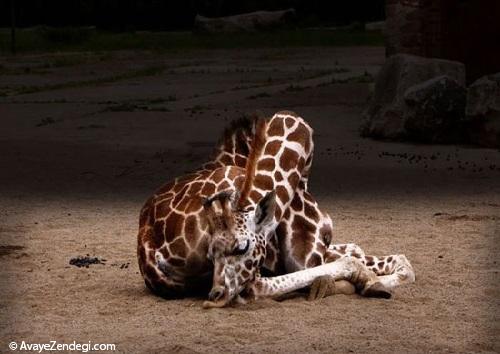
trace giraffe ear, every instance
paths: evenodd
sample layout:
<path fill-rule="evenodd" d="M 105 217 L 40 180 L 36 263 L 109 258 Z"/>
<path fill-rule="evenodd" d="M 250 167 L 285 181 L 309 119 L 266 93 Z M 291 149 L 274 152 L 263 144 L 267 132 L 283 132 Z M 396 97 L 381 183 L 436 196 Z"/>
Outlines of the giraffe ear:
<path fill-rule="evenodd" d="M 269 226 L 273 220 L 276 208 L 276 194 L 273 190 L 265 195 L 259 202 L 256 208 L 255 213 L 255 221 L 257 228 L 261 228 Z"/>

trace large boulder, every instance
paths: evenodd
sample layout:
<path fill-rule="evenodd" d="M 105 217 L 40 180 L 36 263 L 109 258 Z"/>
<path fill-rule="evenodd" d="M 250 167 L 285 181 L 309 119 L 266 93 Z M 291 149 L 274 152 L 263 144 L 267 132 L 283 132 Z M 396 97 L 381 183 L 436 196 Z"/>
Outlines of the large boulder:
<path fill-rule="evenodd" d="M 467 97 L 466 115 L 469 126 L 470 141 L 483 146 L 500 148 L 500 72 L 492 75 L 482 77 L 469 86 Z"/>
<path fill-rule="evenodd" d="M 290 23 L 295 17 L 295 9 L 286 9 L 288 10 L 274 11 L 260 11 L 232 16 L 221 17 L 217 18 L 210 18 L 199 15 L 196 16 L 194 26 L 194 31 L 202 33 L 219 33 L 242 32 L 252 32 L 256 31 L 282 27 Z"/>
<path fill-rule="evenodd" d="M 444 75 L 426 81 L 420 84 L 412 86 L 404 93 L 404 99 L 406 106 L 404 125 L 405 133 L 410 140 L 429 142 L 456 142 L 464 140 L 464 124 L 466 101 L 466 89 L 456 81 Z"/>
<path fill-rule="evenodd" d="M 454 126 L 450 122 L 453 116 L 453 110 L 446 113 L 446 118 L 434 119 L 428 116 L 422 119 L 426 122 L 421 124 L 416 122 L 419 118 L 419 113 L 431 114 L 442 109 L 428 106 L 451 101 L 455 96 L 460 97 L 458 86 L 465 92 L 465 66 L 459 62 L 430 58 L 426 58 L 404 54 L 398 54 L 388 58 L 378 75 L 375 84 L 374 94 L 368 108 L 364 113 L 364 120 L 360 129 L 363 136 L 387 139 L 409 139 L 439 142 L 442 136 L 447 140 L 446 134 L 433 134 L 424 130 L 436 128 L 440 130 Z M 463 113 L 456 116 L 457 124 L 462 124 Z M 454 105 L 454 110 L 458 110 L 463 101 Z M 443 76 L 447 78 L 427 82 L 427 81 Z M 440 123 L 439 127 L 432 126 L 433 123 Z M 451 92 L 446 92 L 449 88 Z"/>

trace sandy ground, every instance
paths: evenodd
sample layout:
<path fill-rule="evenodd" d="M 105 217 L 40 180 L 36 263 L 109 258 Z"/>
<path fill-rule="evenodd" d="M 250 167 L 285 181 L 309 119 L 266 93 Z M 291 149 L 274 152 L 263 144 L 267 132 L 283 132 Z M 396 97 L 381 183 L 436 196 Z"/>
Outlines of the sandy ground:
<path fill-rule="evenodd" d="M 118 352 L 164 353 L 259 352 L 282 353 L 324 352 L 347 353 L 500 353 L 499 332 L 500 155 L 498 151 L 465 146 L 436 146 L 381 142 L 360 138 L 356 131 L 371 88 L 365 73 L 375 74 L 383 62 L 383 48 L 293 49 L 198 52 L 170 54 L 126 53 L 92 56 L 79 65 L 46 65 L 54 56 L 32 56 L 0 59 L 2 67 L 12 71 L 0 77 L 0 91 L 18 94 L 23 87 L 31 87 L 32 93 L 0 97 L 0 353 L 9 352 L 7 345 L 10 341 L 116 343 Z M 309 303 L 301 296 L 281 302 L 268 300 L 237 308 L 201 310 L 202 299 L 166 301 L 148 293 L 138 270 L 135 253 L 138 214 L 143 202 L 160 184 L 203 163 L 226 122 L 257 109 L 269 114 L 283 108 L 297 111 L 315 128 L 316 153 L 310 187 L 322 206 L 332 215 L 336 225 L 335 242 L 356 242 L 369 254 L 405 253 L 416 269 L 417 283 L 398 289 L 391 300 L 382 300 L 340 295 Z M 106 264 L 80 268 L 68 265 L 72 257 L 86 254 L 106 259 Z M 162 68 L 149 75 L 142 75 L 152 67 Z"/>

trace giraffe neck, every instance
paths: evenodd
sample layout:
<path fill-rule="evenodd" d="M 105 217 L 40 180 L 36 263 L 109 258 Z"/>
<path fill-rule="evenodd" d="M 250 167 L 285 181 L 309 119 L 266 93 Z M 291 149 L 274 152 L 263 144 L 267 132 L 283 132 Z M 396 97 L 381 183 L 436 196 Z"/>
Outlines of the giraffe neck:
<path fill-rule="evenodd" d="M 245 178 L 239 202 L 239 206 L 243 208 L 254 205 L 270 191 L 276 191 L 277 197 L 277 206 L 275 216 L 276 223 L 282 218 L 284 212 L 289 206 L 300 183 L 304 183 L 307 173 L 307 166 L 313 151 L 312 136 L 312 130 L 303 119 L 292 112 L 283 111 L 277 113 L 267 121 L 261 120 L 257 122 L 251 151 L 245 167 Z"/>

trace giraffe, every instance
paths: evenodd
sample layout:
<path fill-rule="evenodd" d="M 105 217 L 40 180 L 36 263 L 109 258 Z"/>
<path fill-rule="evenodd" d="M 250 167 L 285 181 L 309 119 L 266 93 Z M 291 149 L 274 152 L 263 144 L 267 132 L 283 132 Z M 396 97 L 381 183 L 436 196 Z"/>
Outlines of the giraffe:
<path fill-rule="evenodd" d="M 253 281 L 252 292 L 254 297 L 278 295 L 297 289 L 292 285 L 296 276 L 303 280 L 315 281 L 319 270 L 328 271 L 328 267 L 320 267 L 313 271 L 307 271 L 322 264 L 337 261 L 348 262 L 350 271 L 357 275 L 348 279 L 354 281 L 363 295 L 388 297 L 390 294 L 385 290 L 414 280 L 414 274 L 410 264 L 403 255 L 397 255 L 382 257 L 366 256 L 359 246 L 353 244 L 341 245 L 328 245 L 331 241 L 331 218 L 325 213 L 321 213 L 315 201 L 307 191 L 307 183 L 312 157 L 312 129 L 299 117 L 292 112 L 280 112 L 270 120 L 264 138 L 260 137 L 257 130 L 252 153 L 248 159 L 242 195 L 232 198 L 240 200 L 236 206 L 228 207 L 234 203 L 225 202 L 221 217 L 228 220 L 218 223 L 219 229 L 214 240 L 220 249 L 217 253 L 222 260 L 216 261 L 214 265 L 224 264 L 225 272 L 214 272 L 226 275 L 222 277 L 214 276 L 214 286 L 210 297 L 220 301 L 205 304 L 209 307 L 227 303 L 227 299 L 241 291 L 241 284 Z M 281 251 L 280 258 L 284 261 L 285 273 L 289 273 L 285 278 L 261 277 L 257 273 L 254 280 L 250 271 L 262 265 L 262 254 L 267 249 L 265 237 L 249 230 L 259 230 L 258 223 L 246 207 L 266 199 L 262 194 L 276 190 L 275 218 L 269 230 L 276 230 Z M 323 297 L 328 290 L 321 281 L 325 280 L 322 275 L 312 297 Z M 241 250 L 248 250 L 249 243 L 254 245 L 250 260 L 242 256 Z M 365 272 L 370 266 L 374 266 L 371 274 L 382 276 L 376 279 Z M 239 220 L 240 227 L 236 229 L 232 226 L 232 219 Z M 232 249 L 226 245 L 239 245 L 235 252 L 227 252 Z M 331 277 L 326 278 L 326 286 L 331 286 Z M 355 289 L 348 288 L 343 291 L 351 292 Z M 288 280 L 282 282 L 281 287 L 277 285 L 283 279 Z M 224 289 L 230 294 L 224 297 Z M 240 255 L 239 259 L 235 259 L 234 255 Z M 297 282 L 302 287 L 304 282 Z M 266 291 L 262 293 L 263 284 Z M 259 211 L 258 204 L 255 213 Z"/>
<path fill-rule="evenodd" d="M 262 297 L 277 297 L 302 288 L 312 285 L 316 292 L 313 296 L 317 298 L 338 292 L 335 285 L 336 280 L 348 281 L 356 285 L 361 294 L 366 296 L 389 297 L 390 294 L 374 273 L 369 271 L 358 258 L 345 256 L 333 262 L 298 271 L 277 276 L 265 277 L 261 276 L 260 271 L 266 257 L 266 243 L 271 230 L 275 227 L 275 215 L 279 208 L 279 199 L 274 191 L 267 193 L 256 205 L 253 209 L 242 208 L 237 201 L 242 199 L 237 192 L 225 191 L 212 196 L 205 201 L 204 206 L 207 212 L 212 238 L 207 256 L 214 261 L 214 271 L 213 286 L 209 296 L 210 301 L 204 301 L 204 308 L 223 307 L 233 302 L 245 303 L 249 299 L 254 299 Z M 314 287 L 316 279 L 319 279 L 318 285 Z M 323 284 L 324 279 L 329 280 Z"/>
<path fill-rule="evenodd" d="M 317 204 L 307 190 L 307 180 L 312 160 L 312 130 L 302 119 L 291 112 L 279 112 L 269 120 L 256 119 L 238 123 L 226 132 L 217 149 L 216 157 L 196 172 L 176 179 L 160 188 L 146 203 L 141 211 L 138 250 L 139 265 L 146 284 L 151 290 L 165 297 L 179 297 L 201 289 L 207 290 L 212 276 L 212 289 L 208 297 L 226 305 L 247 287 L 256 297 L 260 296 L 256 286 L 269 283 L 273 278 L 260 277 L 260 273 L 281 274 L 298 271 L 297 276 L 313 267 L 318 269 L 311 273 L 322 285 L 332 277 L 323 278 L 318 275 L 331 275 L 327 267 L 314 267 L 330 261 L 338 272 L 342 265 L 351 272 L 350 280 L 355 282 L 364 294 L 385 294 L 384 286 L 391 288 L 401 283 L 400 278 L 394 279 L 394 269 L 401 266 L 396 256 L 386 258 L 388 264 L 381 267 L 378 259 L 376 270 L 383 283 L 365 273 L 372 261 L 356 246 L 331 246 L 331 220 L 327 214 L 320 211 Z M 248 237 L 242 244 L 234 231 L 237 224 L 240 236 L 245 235 L 244 230 L 255 229 L 256 224 L 249 222 L 251 214 L 263 209 L 256 202 L 266 202 L 273 206 L 273 218 L 264 218 L 270 226 L 263 228 L 267 237 Z M 251 247 L 255 247 L 251 253 L 253 262 L 246 258 L 242 264 L 230 265 L 226 256 L 229 249 L 233 252 L 229 258 L 242 260 Z M 276 189 L 274 198 L 265 198 L 263 194 Z M 241 278 L 240 286 L 228 287 Z M 235 190 L 242 190 L 241 195 L 229 194 Z M 413 272 L 408 264 L 404 271 Z M 316 273 L 322 269 L 325 274 Z M 324 296 L 325 290 L 318 291 Z M 267 289 L 265 285 L 258 289 Z M 253 287 L 247 285 L 253 282 Z"/>

